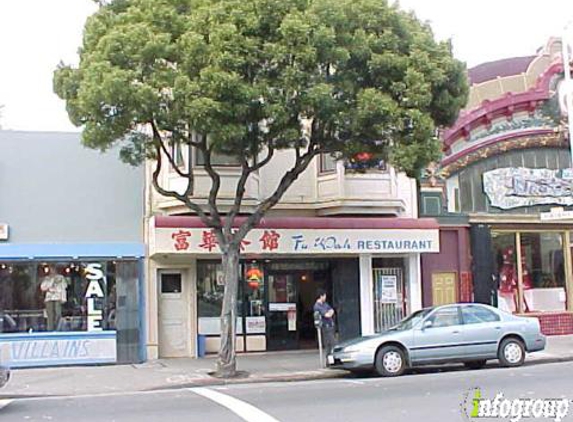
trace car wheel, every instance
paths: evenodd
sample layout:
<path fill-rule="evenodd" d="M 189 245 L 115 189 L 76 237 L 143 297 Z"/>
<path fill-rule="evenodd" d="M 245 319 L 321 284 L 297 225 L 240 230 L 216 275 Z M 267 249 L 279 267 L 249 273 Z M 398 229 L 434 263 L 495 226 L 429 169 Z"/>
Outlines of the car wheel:
<path fill-rule="evenodd" d="M 514 338 L 505 338 L 501 343 L 499 347 L 498 356 L 500 362 L 502 366 L 509 367 L 514 367 L 521 366 L 525 359 L 525 349 L 522 342 L 518 339 Z"/>
<path fill-rule="evenodd" d="M 389 377 L 401 375 L 406 368 L 406 358 L 404 352 L 399 348 L 395 346 L 386 346 L 377 351 L 375 362 L 375 368 L 377 373 L 381 376 Z"/>
<path fill-rule="evenodd" d="M 475 369 L 473 370 L 481 369 L 485 366 L 487 361 L 485 360 L 478 360 L 476 361 L 464 362 L 465 367 L 469 369 Z"/>

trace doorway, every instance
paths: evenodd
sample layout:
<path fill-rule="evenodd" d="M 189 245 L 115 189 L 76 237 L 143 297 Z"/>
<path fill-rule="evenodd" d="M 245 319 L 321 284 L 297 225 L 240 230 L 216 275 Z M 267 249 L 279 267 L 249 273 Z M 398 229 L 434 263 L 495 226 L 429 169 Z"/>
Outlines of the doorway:
<path fill-rule="evenodd" d="M 434 272 L 432 275 L 432 305 L 435 306 L 457 303 L 456 281 L 457 277 L 457 272 Z"/>
<path fill-rule="evenodd" d="M 190 356 L 189 313 L 189 296 L 188 287 L 184 282 L 181 271 L 158 271 L 159 291 L 159 357 L 166 358 L 186 357 Z"/>
<path fill-rule="evenodd" d="M 376 333 L 382 332 L 390 328 L 403 319 L 406 313 L 406 305 L 407 301 L 404 274 L 405 270 L 404 260 L 401 258 L 377 258 L 373 260 L 373 272 L 374 290 L 373 294 L 374 304 L 374 328 Z"/>
<path fill-rule="evenodd" d="M 317 340 L 313 317 L 313 309 L 318 289 L 326 290 L 330 300 L 330 294 L 332 290 L 330 274 L 330 262 L 325 260 L 305 263 L 299 262 L 270 264 L 266 272 L 268 310 L 267 315 L 267 350 L 287 350 L 317 347 Z"/>

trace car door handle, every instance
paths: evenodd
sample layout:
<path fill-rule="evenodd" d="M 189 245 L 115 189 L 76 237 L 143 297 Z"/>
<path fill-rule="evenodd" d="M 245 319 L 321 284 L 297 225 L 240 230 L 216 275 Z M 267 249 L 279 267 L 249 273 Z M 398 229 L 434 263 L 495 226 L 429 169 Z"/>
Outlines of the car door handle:
<path fill-rule="evenodd" d="M 461 332 L 459 330 L 456 330 L 452 331 L 452 334 L 458 334 Z"/>
<path fill-rule="evenodd" d="M 496 331 L 497 330 L 501 330 L 503 328 L 500 326 L 495 326 Z"/>

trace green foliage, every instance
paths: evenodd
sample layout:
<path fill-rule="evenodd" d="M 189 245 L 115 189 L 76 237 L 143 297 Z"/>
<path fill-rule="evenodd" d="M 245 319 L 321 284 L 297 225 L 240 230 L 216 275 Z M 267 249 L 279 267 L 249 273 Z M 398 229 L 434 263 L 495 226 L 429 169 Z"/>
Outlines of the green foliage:
<path fill-rule="evenodd" d="M 248 158 L 270 146 L 284 148 L 314 143 L 326 151 L 337 151 L 346 157 L 365 149 L 383 153 L 392 164 L 414 175 L 439 153 L 439 144 L 434 136 L 436 126 L 452 124 L 467 98 L 467 86 L 464 65 L 453 58 L 449 42 L 435 42 L 430 27 L 383 0 L 113 0 L 100 2 L 100 8 L 86 23 L 78 68 L 60 65 L 54 76 L 54 91 L 66 101 L 70 119 L 75 125 L 84 126 L 83 141 L 89 147 L 103 149 L 120 140 L 131 143 L 122 156 L 132 162 L 142 159 L 153 140 L 141 131 L 152 123 L 175 142 L 189 142 L 191 132 L 210 134 L 215 150 Z M 302 121 L 312 121 L 312 131 L 305 130 Z"/>

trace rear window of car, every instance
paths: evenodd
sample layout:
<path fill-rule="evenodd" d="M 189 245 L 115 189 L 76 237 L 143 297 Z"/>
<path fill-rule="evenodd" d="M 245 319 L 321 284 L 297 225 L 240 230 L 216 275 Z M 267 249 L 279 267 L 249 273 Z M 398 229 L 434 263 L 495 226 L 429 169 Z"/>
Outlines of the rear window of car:
<path fill-rule="evenodd" d="M 495 322 L 500 320 L 498 315 L 492 311 L 483 307 L 477 306 L 467 306 L 462 308 L 462 316 L 465 324 L 475 324 L 480 323 Z"/>

